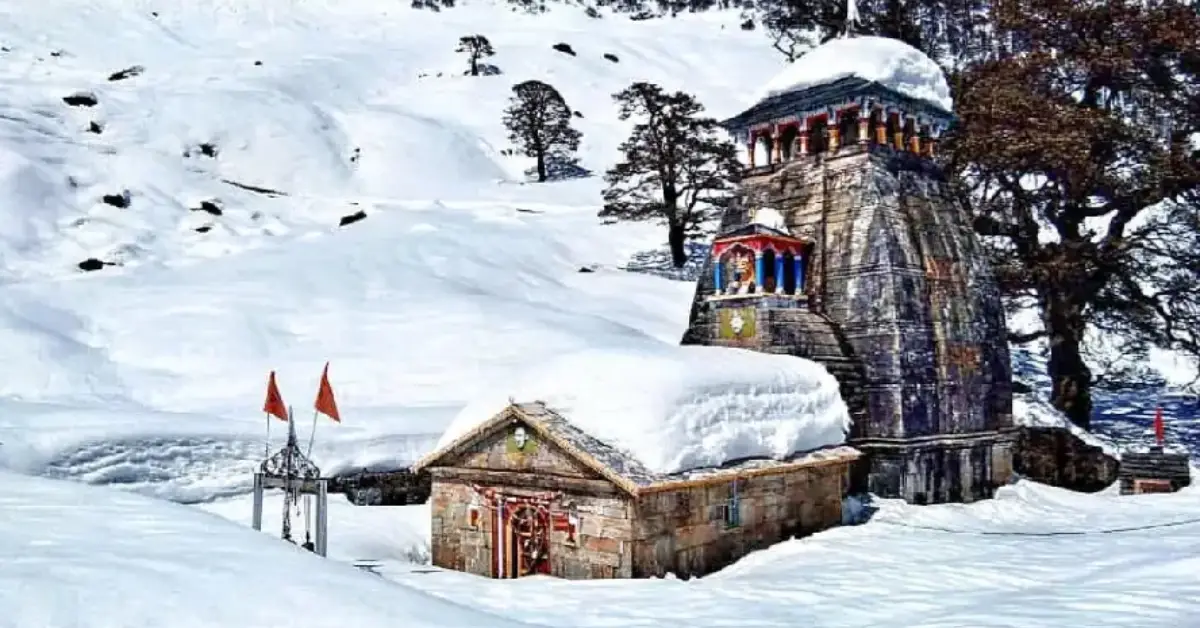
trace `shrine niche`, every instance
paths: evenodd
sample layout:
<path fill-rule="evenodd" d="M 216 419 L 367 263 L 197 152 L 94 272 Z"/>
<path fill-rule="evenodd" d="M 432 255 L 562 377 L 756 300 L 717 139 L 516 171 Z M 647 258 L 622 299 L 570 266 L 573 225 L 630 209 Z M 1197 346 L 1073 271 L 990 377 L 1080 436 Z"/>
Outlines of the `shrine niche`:
<path fill-rule="evenodd" d="M 712 298 L 760 295 L 803 297 L 805 292 L 805 269 L 811 246 L 808 240 L 796 237 L 780 229 L 752 222 L 746 226 L 730 230 L 719 235 L 714 241 L 712 249 L 715 291 Z"/>
<path fill-rule="evenodd" d="M 649 577 L 674 573 L 681 577 L 704 575 L 728 565 L 752 549 L 840 524 L 850 466 L 859 454 L 853 448 L 842 446 L 775 459 L 740 460 L 733 464 L 669 474 L 654 473 L 635 458 L 579 430 L 563 416 L 538 403 L 514 403 L 488 421 L 417 462 L 412 471 L 431 474 L 432 561 L 435 566 L 495 578 L 515 578 L 538 574 L 571 579 Z M 665 545 L 690 548 L 686 554 L 659 551 Z M 803 518 L 787 514 L 804 512 Z"/>

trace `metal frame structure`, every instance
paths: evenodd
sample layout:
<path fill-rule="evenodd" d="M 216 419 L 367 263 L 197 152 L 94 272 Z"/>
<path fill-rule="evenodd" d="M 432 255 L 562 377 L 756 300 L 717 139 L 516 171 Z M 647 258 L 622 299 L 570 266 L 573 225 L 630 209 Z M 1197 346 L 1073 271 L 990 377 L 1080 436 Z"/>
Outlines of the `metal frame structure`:
<path fill-rule="evenodd" d="M 302 452 L 297 442 L 293 421 L 289 420 L 288 440 L 284 447 L 266 459 L 254 475 L 252 527 L 260 531 L 262 527 L 264 493 L 266 489 L 283 489 L 285 493 L 282 517 L 282 539 L 292 542 L 290 511 L 292 504 L 302 495 L 314 495 L 316 499 L 315 514 L 315 532 L 310 550 L 323 557 L 327 555 L 327 514 L 328 480 L 321 477 L 320 469 Z"/>

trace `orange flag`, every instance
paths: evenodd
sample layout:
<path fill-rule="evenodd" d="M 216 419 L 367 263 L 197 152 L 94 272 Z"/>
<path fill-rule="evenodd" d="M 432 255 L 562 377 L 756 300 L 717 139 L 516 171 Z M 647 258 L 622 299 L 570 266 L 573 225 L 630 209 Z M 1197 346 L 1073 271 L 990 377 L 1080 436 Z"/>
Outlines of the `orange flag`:
<path fill-rule="evenodd" d="M 333 391 L 328 378 L 329 363 L 327 362 L 324 368 L 318 392 L 314 406 L 317 412 L 321 413 L 340 423 L 340 418 Z"/>
<path fill-rule="evenodd" d="M 271 371 L 270 373 L 266 398 L 263 409 L 265 413 L 272 415 L 283 421 L 288 421 L 288 415 L 287 410 L 276 382 L 275 372 Z"/>
<path fill-rule="evenodd" d="M 1160 446 L 1164 444 L 1165 440 L 1165 426 L 1164 424 L 1162 406 L 1157 406 L 1154 422 L 1154 427 L 1156 442 Z"/>

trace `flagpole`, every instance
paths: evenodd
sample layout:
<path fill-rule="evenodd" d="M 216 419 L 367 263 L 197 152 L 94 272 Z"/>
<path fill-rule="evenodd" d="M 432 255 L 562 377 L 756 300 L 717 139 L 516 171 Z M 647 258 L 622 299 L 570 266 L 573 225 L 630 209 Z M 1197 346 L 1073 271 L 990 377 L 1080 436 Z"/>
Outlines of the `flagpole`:
<path fill-rule="evenodd" d="M 266 420 L 266 440 L 264 446 L 264 452 L 265 458 L 270 458 L 270 432 L 271 416 L 269 412 L 263 412 Z"/>
<path fill-rule="evenodd" d="M 310 435 L 310 439 L 306 456 L 311 456 L 311 450 L 312 450 L 315 438 L 315 432 L 317 424 L 318 411 L 314 409 L 312 427 Z"/>

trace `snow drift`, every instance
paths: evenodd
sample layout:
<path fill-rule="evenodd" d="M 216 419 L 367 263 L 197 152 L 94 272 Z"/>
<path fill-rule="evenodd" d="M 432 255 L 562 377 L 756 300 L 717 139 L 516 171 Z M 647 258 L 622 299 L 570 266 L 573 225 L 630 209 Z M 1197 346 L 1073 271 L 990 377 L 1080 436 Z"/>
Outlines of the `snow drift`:
<path fill-rule="evenodd" d="M 106 626 L 170 626 L 182 628 L 276 628 L 280 626 L 381 628 L 386 626 L 464 628 L 519 626 L 523 624 L 461 606 L 363 573 L 346 564 L 328 560 L 200 510 L 109 489 L 0 473 L 0 556 L 0 628 L 26 628 Z"/>
<path fill-rule="evenodd" d="M 745 457 L 778 457 L 844 442 L 850 420 L 835 379 L 820 365 L 802 358 L 717 347 L 676 347 L 663 345 L 634 350 L 586 350 L 551 359 L 496 389 L 493 393 L 469 404 L 453 421 L 438 444 L 444 446 L 503 409 L 511 396 L 518 401 L 541 400 L 590 435 L 628 452 L 653 471 L 668 473 L 709 466 Z"/>

